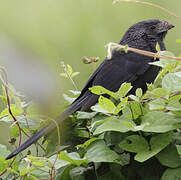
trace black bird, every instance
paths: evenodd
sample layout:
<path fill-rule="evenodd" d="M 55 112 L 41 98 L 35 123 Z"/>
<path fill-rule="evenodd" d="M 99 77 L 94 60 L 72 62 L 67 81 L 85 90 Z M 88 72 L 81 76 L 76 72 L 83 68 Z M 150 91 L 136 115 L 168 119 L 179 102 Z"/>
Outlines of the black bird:
<path fill-rule="evenodd" d="M 156 77 L 160 69 L 159 67 L 148 64 L 150 62 L 154 61 L 154 58 L 132 52 L 126 53 L 122 51 L 114 51 L 111 59 L 106 58 L 95 71 L 90 77 L 82 90 L 80 95 L 60 116 L 55 119 L 60 124 L 64 120 L 70 115 L 78 110 L 82 110 L 84 111 L 89 110 L 91 106 L 95 105 L 98 101 L 99 96 L 91 93 L 88 89 L 93 86 L 98 85 L 102 86 L 107 89 L 115 92 L 119 89 L 120 85 L 125 82 L 131 82 L 133 87 L 130 93 L 134 93 L 137 88 L 142 88 L 143 92 L 145 92 L 147 88 L 146 83 L 152 83 Z M 163 40 L 166 35 L 168 30 L 174 27 L 170 22 L 154 19 L 142 21 L 135 24 L 130 27 L 126 32 L 120 42 L 121 45 L 127 45 L 130 47 L 148 51 L 156 53 L 156 44 L 158 43 L 161 51 L 166 50 Z M 54 129 L 56 124 L 52 123 L 47 126 L 43 128 L 30 138 L 7 157 L 6 159 L 10 159 L 28 147 L 42 137 L 50 132 Z"/>

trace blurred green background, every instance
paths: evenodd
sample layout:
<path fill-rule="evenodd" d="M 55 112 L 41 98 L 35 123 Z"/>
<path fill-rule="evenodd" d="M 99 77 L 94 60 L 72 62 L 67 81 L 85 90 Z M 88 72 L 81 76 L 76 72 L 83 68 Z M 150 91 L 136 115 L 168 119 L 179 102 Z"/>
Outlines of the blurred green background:
<path fill-rule="evenodd" d="M 106 55 L 106 50 L 105 45 L 109 42 L 119 42 L 123 34 L 130 25 L 142 20 L 155 18 L 167 20 L 171 22 L 177 27 L 169 32 L 165 40 L 167 49 L 173 52 L 177 55 L 181 53 L 180 44 L 174 42 L 181 37 L 180 31 L 181 27 L 181 21 L 163 12 L 159 9 L 134 3 L 128 3 L 124 2 L 113 5 L 111 0 L 29 0 L 18 0 L 14 1 L 10 0 L 0 0 L 0 44 L 2 45 L 5 38 L 12 42 L 15 47 L 19 49 L 19 52 L 29 52 L 39 61 L 49 67 L 50 71 L 55 73 L 53 74 L 58 77 L 61 71 L 60 60 L 71 65 L 75 71 L 82 72 L 74 79 L 80 90 L 93 70 L 92 66 L 83 64 L 81 60 L 83 56 L 99 56 L 102 61 Z M 180 0 L 148 0 L 146 1 L 158 4 L 181 16 L 180 8 L 181 4 Z M 62 90 L 73 89 L 72 84 L 63 78 L 60 78 Z M 5 144 L 7 140 L 2 138 L 1 142 Z M 26 72 L 22 72 L 26 78 Z M 25 62 L 30 60 L 25 58 Z M 13 61 L 13 56 L 10 60 Z"/>

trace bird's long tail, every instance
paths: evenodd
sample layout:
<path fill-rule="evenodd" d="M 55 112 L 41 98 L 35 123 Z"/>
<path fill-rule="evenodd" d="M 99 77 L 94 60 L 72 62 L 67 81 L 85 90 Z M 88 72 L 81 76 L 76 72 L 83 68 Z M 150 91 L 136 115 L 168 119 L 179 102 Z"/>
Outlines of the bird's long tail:
<path fill-rule="evenodd" d="M 43 136 L 48 134 L 49 133 L 54 129 L 56 128 L 55 122 L 54 124 L 52 121 L 52 123 L 46 126 L 41 129 L 35 134 L 26 141 L 14 151 L 9 155 L 6 158 L 6 160 L 10 159 L 18 154 L 30 146 Z M 69 106 L 60 116 L 56 118 L 56 122 L 59 124 L 64 120 L 70 115 L 76 111 L 81 108 L 82 104 L 84 103 L 87 98 L 88 97 L 82 97 L 79 99 L 74 103 Z"/>

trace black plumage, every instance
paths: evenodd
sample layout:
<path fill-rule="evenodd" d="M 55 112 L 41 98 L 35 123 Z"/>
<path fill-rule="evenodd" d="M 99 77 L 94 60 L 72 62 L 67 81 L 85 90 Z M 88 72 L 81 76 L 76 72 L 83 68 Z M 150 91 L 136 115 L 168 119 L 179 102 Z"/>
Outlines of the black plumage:
<path fill-rule="evenodd" d="M 91 93 L 88 89 L 93 86 L 98 85 L 102 86 L 107 89 L 115 92 L 119 89 L 120 85 L 125 82 L 131 82 L 133 87 L 131 91 L 132 95 L 137 88 L 142 88 L 143 92 L 147 90 L 146 83 L 152 83 L 156 77 L 160 69 L 157 67 L 147 63 L 154 61 L 154 58 L 132 52 L 125 53 L 124 51 L 113 51 L 112 58 L 110 59 L 105 59 L 90 77 L 81 92 L 80 96 L 59 116 L 56 120 L 59 124 L 71 114 L 80 109 L 85 111 L 89 109 L 93 105 L 97 103 L 99 96 Z M 162 21 L 155 19 L 143 21 L 137 23 L 133 25 L 128 29 L 120 42 L 121 45 L 127 45 L 130 47 L 148 51 L 152 52 L 156 52 L 156 44 L 158 43 L 162 51 L 166 50 L 164 45 L 163 40 L 168 30 L 174 27 L 172 24 L 166 21 Z M 25 149 L 38 140 L 38 139 L 52 131 L 55 127 L 55 123 L 53 123 L 45 127 L 40 130 L 8 156 L 6 159 L 10 159 Z"/>

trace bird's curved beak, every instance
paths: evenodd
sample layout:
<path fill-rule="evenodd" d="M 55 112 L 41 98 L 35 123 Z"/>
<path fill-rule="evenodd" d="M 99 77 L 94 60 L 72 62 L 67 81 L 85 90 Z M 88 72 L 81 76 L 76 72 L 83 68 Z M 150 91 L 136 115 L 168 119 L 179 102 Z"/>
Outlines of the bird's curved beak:
<path fill-rule="evenodd" d="M 169 21 L 162 20 L 159 25 L 159 31 L 160 33 L 163 32 L 167 31 L 175 27 L 172 23 L 168 22 Z"/>
<path fill-rule="evenodd" d="M 175 27 L 173 24 L 169 23 L 168 28 L 169 29 L 171 29 Z"/>
<path fill-rule="evenodd" d="M 167 21 L 162 21 L 166 28 L 169 30 L 175 27 L 173 24 Z"/>

